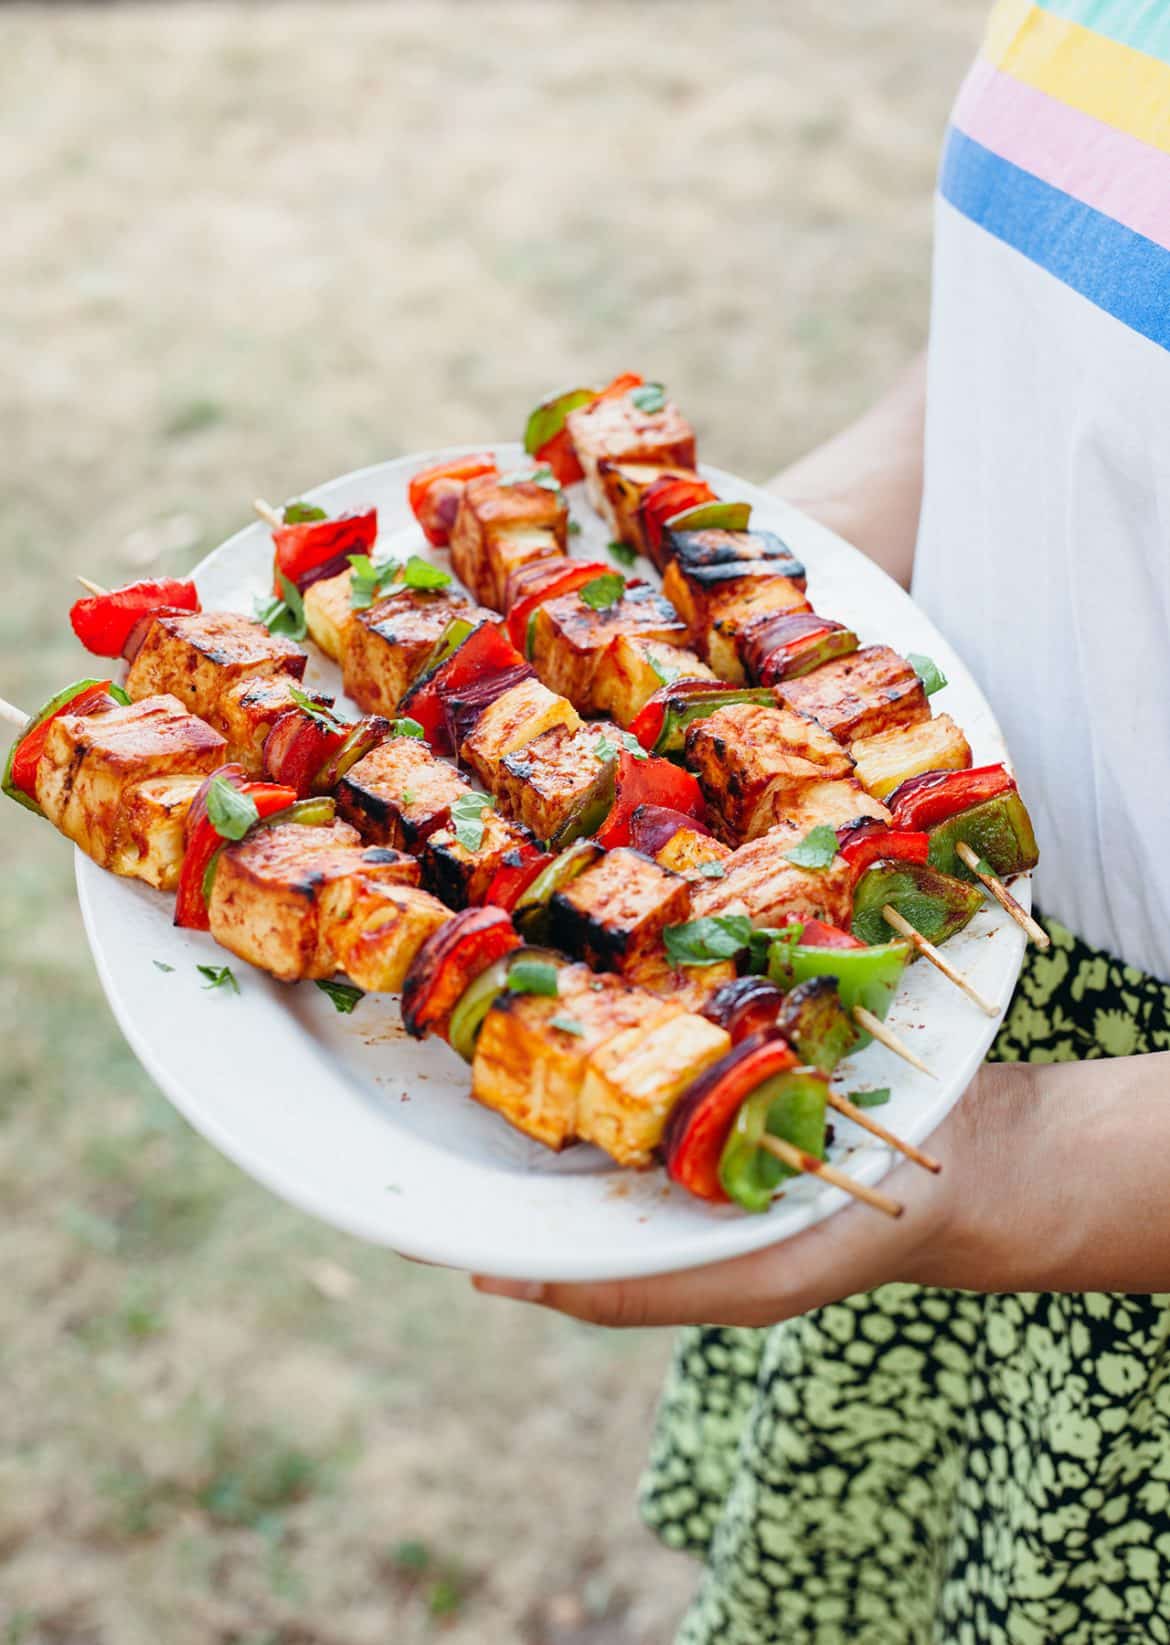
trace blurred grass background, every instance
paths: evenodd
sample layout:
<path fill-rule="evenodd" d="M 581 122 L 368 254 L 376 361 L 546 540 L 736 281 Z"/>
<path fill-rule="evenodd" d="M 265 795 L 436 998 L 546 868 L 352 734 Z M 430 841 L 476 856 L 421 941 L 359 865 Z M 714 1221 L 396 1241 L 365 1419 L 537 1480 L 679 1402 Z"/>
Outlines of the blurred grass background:
<path fill-rule="evenodd" d="M 358 465 L 447 442 L 510 437 L 546 388 L 632 366 L 666 380 L 697 423 L 705 456 L 760 479 L 863 407 L 926 333 L 931 185 L 945 112 L 978 30 L 982 4 L 654 0 L 416 0 L 334 4 L 0 7 L 0 532 L 4 695 L 31 706 L 84 669 L 64 618 L 76 569 L 110 582 L 185 568 L 245 520 L 252 495 L 284 496 Z M 189 1132 L 137 1067 L 103 1006 L 75 908 L 70 853 L 42 824 L 6 807 L 0 1130 L 0 1640 L 9 1645 L 404 1645 L 435 1636 L 500 1645 L 666 1645 L 696 1573 L 637 1529 L 632 1498 L 668 1337 L 609 1337 L 476 1297 L 461 1278 L 404 1264 L 311 1223 L 254 1186 Z"/>

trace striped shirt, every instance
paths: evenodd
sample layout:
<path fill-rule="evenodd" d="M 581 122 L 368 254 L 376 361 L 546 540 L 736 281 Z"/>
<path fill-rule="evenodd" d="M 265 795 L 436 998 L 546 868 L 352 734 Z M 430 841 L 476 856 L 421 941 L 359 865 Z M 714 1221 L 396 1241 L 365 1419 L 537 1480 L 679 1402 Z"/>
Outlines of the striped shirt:
<path fill-rule="evenodd" d="M 926 441 L 926 480 L 913 591 L 979 676 L 1004 727 L 1041 840 L 1038 900 L 1091 943 L 1170 981 L 1170 0 L 1001 0 L 953 112 L 939 177 Z"/>

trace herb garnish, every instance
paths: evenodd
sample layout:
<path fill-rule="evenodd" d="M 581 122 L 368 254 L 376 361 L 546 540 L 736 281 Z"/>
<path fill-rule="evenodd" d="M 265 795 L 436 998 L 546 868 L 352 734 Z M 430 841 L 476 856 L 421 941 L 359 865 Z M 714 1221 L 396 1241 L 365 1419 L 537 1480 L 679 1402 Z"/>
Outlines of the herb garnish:
<path fill-rule="evenodd" d="M 402 579 L 406 587 L 417 590 L 432 590 L 446 587 L 452 582 L 451 573 L 441 567 L 436 566 L 419 556 L 411 554 L 402 570 Z"/>
<path fill-rule="evenodd" d="M 459 797 L 452 805 L 450 811 L 452 830 L 458 843 L 471 852 L 479 850 L 482 846 L 485 828 L 484 815 L 493 809 L 496 801 L 490 796 L 479 793 L 472 793 Z"/>
<path fill-rule="evenodd" d="M 405 788 L 401 791 L 400 798 L 401 805 L 409 806 L 415 802 L 416 797 L 415 792 Z"/>
<path fill-rule="evenodd" d="M 293 703 L 305 713 L 313 722 L 326 731 L 338 731 L 346 728 L 347 722 L 341 721 L 328 705 L 319 702 L 295 685 L 289 684 L 288 690 Z"/>
<path fill-rule="evenodd" d="M 575 1037 L 584 1037 L 585 1029 L 582 1023 L 575 1019 L 564 1016 L 556 1016 L 551 1019 L 551 1026 Z"/>
<path fill-rule="evenodd" d="M 318 506 L 299 500 L 285 504 L 281 516 L 285 525 L 292 525 L 320 521 L 328 518 L 326 511 Z"/>
<path fill-rule="evenodd" d="M 599 611 L 607 609 L 617 604 L 623 597 L 626 585 L 624 577 L 615 572 L 606 572 L 584 584 L 579 592 L 580 599 L 592 609 Z"/>
<path fill-rule="evenodd" d="M 364 552 L 346 556 L 351 567 L 350 586 L 350 609 L 359 610 L 368 609 L 398 578 L 402 568 L 398 560 L 389 560 L 376 564 Z"/>
<path fill-rule="evenodd" d="M 698 871 L 701 876 L 710 879 L 719 879 L 725 877 L 726 871 L 722 860 L 713 859 L 700 865 Z"/>
<path fill-rule="evenodd" d="M 206 798 L 208 819 L 217 833 L 224 839 L 239 841 L 259 819 L 258 809 L 251 797 L 245 794 L 221 777 L 214 777 L 210 783 Z"/>
<path fill-rule="evenodd" d="M 646 751 L 630 731 L 623 731 L 618 734 L 621 745 L 634 759 L 645 760 L 649 757 Z M 594 746 L 595 757 L 604 762 L 613 759 L 619 752 L 618 746 L 607 736 L 603 735 Z"/>
<path fill-rule="evenodd" d="M 329 979 L 315 979 L 315 986 L 330 998 L 336 1011 L 342 1014 L 351 1014 L 365 996 L 363 991 L 350 983 L 340 982 Z"/>
<path fill-rule="evenodd" d="M 637 550 L 632 546 L 624 541 L 614 540 L 607 545 L 609 554 L 619 563 L 627 567 L 633 567 L 638 557 Z"/>
<path fill-rule="evenodd" d="M 175 967 L 168 963 L 157 960 L 153 960 L 153 964 L 158 971 L 166 973 L 170 973 L 174 971 Z"/>
<path fill-rule="evenodd" d="M 663 384 L 656 382 L 649 382 L 631 390 L 630 397 L 632 403 L 641 411 L 647 414 L 656 414 L 664 409 L 666 402 L 666 394 Z"/>
<path fill-rule="evenodd" d="M 736 958 L 746 950 L 750 970 L 761 973 L 767 966 L 768 948 L 780 933 L 774 928 L 754 927 L 748 915 L 711 915 L 665 929 L 663 935 L 667 956 L 673 968 L 688 965 L 712 965 Z"/>
<path fill-rule="evenodd" d="M 390 736 L 395 737 L 406 737 L 416 739 L 422 739 L 425 735 L 424 728 L 418 721 L 408 716 L 393 719 L 391 723 Z"/>
<path fill-rule="evenodd" d="M 511 487 L 524 483 L 535 484 L 551 492 L 560 492 L 562 488 L 560 481 L 556 478 L 550 465 L 544 464 L 531 471 L 519 470 L 511 471 L 500 477 L 497 483 L 499 487 Z"/>
<path fill-rule="evenodd" d="M 507 987 L 510 992 L 546 996 L 555 996 L 559 993 L 558 968 L 552 963 L 528 959 L 514 961 L 508 973 Z"/>
<path fill-rule="evenodd" d="M 203 986 L 207 989 L 216 989 L 226 987 L 238 995 L 240 991 L 237 979 L 229 966 L 197 965 L 196 970 L 208 979 Z"/>
<path fill-rule="evenodd" d="M 783 854 L 785 859 L 796 866 L 807 869 L 822 870 L 828 867 L 838 853 L 838 842 L 835 830 L 829 824 L 821 824 L 816 826 L 790 851 Z"/>
<path fill-rule="evenodd" d="M 296 586 L 282 573 L 277 573 L 282 594 L 280 598 L 274 596 L 267 600 L 257 600 L 254 609 L 255 619 L 264 625 L 271 634 L 284 636 L 299 641 L 305 637 L 307 630 L 302 596 Z"/>
<path fill-rule="evenodd" d="M 948 683 L 946 676 L 931 658 L 922 654 L 908 653 L 906 658 L 918 676 L 928 697 L 945 687 Z"/>
<path fill-rule="evenodd" d="M 673 668 L 663 663 L 662 658 L 651 651 L 647 651 L 646 658 L 649 666 L 662 685 L 669 685 L 679 678 L 682 671 L 681 667 Z"/>
<path fill-rule="evenodd" d="M 891 1095 L 890 1088 L 875 1088 L 867 1090 L 856 1091 L 850 1094 L 850 1099 L 856 1107 L 863 1109 L 882 1106 L 889 1102 Z"/>

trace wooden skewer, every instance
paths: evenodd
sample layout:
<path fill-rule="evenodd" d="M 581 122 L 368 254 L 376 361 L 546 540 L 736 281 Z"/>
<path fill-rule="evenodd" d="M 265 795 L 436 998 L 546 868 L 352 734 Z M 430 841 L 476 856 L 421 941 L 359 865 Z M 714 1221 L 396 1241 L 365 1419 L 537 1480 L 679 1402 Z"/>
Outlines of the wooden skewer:
<path fill-rule="evenodd" d="M 760 1145 L 795 1172 L 814 1174 L 874 1208 L 893 1218 L 900 1217 L 904 1208 L 900 1203 L 887 1196 L 856 1181 L 830 1165 L 784 1139 L 766 1132 L 760 1137 Z"/>
<path fill-rule="evenodd" d="M 109 591 L 101 585 L 77 573 L 76 580 L 91 596 L 99 597 L 104 595 Z"/>
<path fill-rule="evenodd" d="M 270 504 L 261 497 L 253 500 L 253 509 L 260 519 L 274 529 L 281 529 L 284 523 L 280 513 Z"/>
<path fill-rule="evenodd" d="M 1013 920 L 1040 949 L 1047 950 L 1051 944 L 1049 935 L 1030 914 L 1025 911 L 996 875 L 980 866 L 981 859 L 966 841 L 958 841 L 955 848 L 956 853 L 962 861 Z"/>
<path fill-rule="evenodd" d="M 23 729 L 29 722 L 30 717 L 15 705 L 0 696 L 0 718 L 19 729 Z"/>
<path fill-rule="evenodd" d="M 942 953 L 920 933 L 891 905 L 887 904 L 882 907 L 882 915 L 890 926 L 911 942 L 921 955 L 928 960 L 975 1003 L 983 1012 L 992 1017 L 999 1016 L 998 1008 L 984 997 L 964 975 L 954 967 Z"/>
<path fill-rule="evenodd" d="M 827 1100 L 834 1109 L 890 1146 L 913 1162 L 935 1173 L 941 1170 L 940 1162 L 899 1137 L 843 1095 L 830 1091 Z"/>
<path fill-rule="evenodd" d="M 852 1013 L 856 1023 L 874 1039 L 912 1066 L 932 1079 L 938 1079 L 933 1070 L 912 1051 L 873 1013 L 863 1006 L 855 1006 Z"/>

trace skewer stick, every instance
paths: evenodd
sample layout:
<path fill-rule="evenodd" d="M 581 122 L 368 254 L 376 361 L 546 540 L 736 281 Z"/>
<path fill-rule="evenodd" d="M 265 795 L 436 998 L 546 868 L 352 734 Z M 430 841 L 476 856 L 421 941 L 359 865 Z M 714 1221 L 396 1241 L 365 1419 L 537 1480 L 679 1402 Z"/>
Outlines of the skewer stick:
<path fill-rule="evenodd" d="M 253 500 L 253 510 L 260 519 L 274 529 L 281 529 L 284 523 L 280 513 L 270 504 L 261 497 Z"/>
<path fill-rule="evenodd" d="M 856 1023 L 874 1039 L 912 1066 L 932 1079 L 937 1079 L 937 1075 L 874 1014 L 864 1007 L 855 1005 L 852 1013 Z"/>
<path fill-rule="evenodd" d="M 987 1016 L 998 1017 L 998 1008 L 984 997 L 963 974 L 954 967 L 948 959 L 895 909 L 887 903 L 881 910 L 883 917 L 891 927 L 911 942 L 920 954 L 927 959 L 975 1003 Z"/>
<path fill-rule="evenodd" d="M 77 573 L 76 580 L 90 595 L 97 597 L 103 596 L 109 591 L 101 585 Z"/>
<path fill-rule="evenodd" d="M 784 1139 L 765 1132 L 760 1139 L 759 1145 L 796 1172 L 814 1174 L 874 1208 L 893 1218 L 900 1216 L 904 1208 L 900 1203 L 885 1195 L 856 1181 L 820 1159 Z"/>
<path fill-rule="evenodd" d="M 0 719 L 19 729 L 23 729 L 28 725 L 30 717 L 14 704 L 0 697 Z"/>
<path fill-rule="evenodd" d="M 956 854 L 1013 920 L 1040 949 L 1047 950 L 1051 945 L 1049 935 L 1030 914 L 1026 912 L 997 876 L 980 866 L 981 859 L 966 841 L 958 841 L 955 846 Z"/>
<path fill-rule="evenodd" d="M 913 1162 L 935 1173 L 941 1170 L 940 1162 L 899 1137 L 846 1097 L 831 1091 L 827 1100 L 833 1108 L 878 1138 Z"/>

